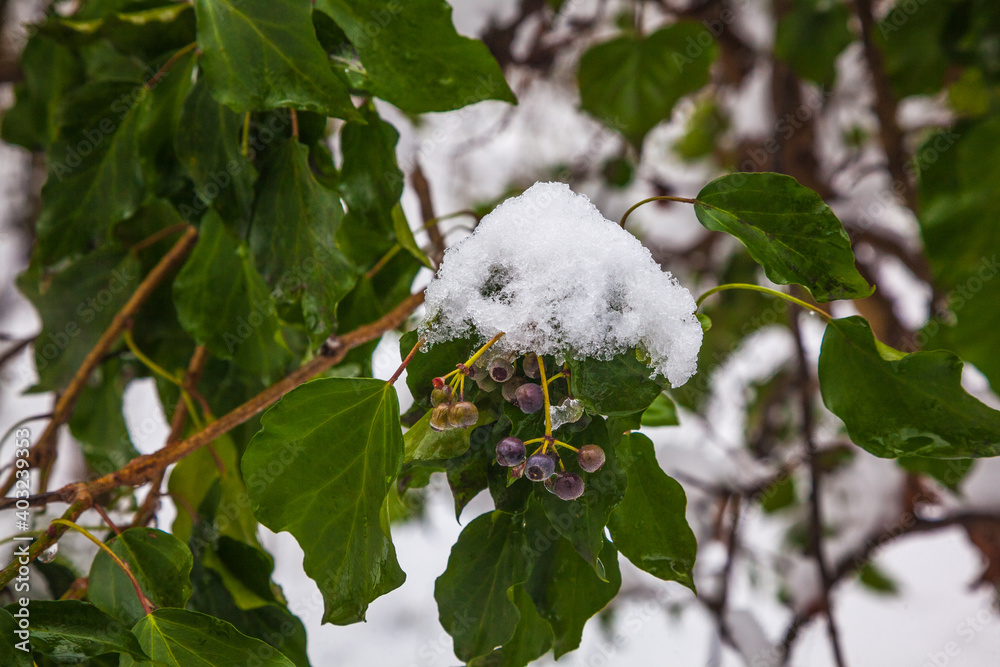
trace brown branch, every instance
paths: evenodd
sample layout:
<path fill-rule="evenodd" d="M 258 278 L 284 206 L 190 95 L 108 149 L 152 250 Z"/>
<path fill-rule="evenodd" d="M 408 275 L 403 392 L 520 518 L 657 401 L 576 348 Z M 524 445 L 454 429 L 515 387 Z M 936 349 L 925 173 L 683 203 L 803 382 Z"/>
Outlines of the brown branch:
<path fill-rule="evenodd" d="M 130 320 L 164 279 L 184 260 L 196 241 L 199 232 L 193 227 L 189 227 L 187 231 L 164 256 L 140 284 L 127 302 L 115 316 L 107 329 L 87 356 L 57 401 L 53 410 L 53 416 L 28 456 L 29 465 L 41 469 L 40 489 L 45 492 L 49 475 L 56 456 L 56 436 L 59 428 L 70 419 L 77 399 L 92 372 L 99 364 L 113 343 L 119 338 Z M 0 495 L 5 495 L 12 487 L 15 478 L 12 473 L 0 488 Z"/>
<path fill-rule="evenodd" d="M 906 169 L 907 153 L 904 142 L 905 136 L 897 121 L 898 104 L 892 92 L 889 80 L 885 70 L 882 54 L 872 39 L 874 24 L 871 0 L 854 0 L 854 5 L 861 27 L 861 39 L 864 56 L 871 74 L 875 96 L 875 112 L 879 120 L 881 142 L 887 158 L 887 168 L 893 180 L 893 191 L 900 195 L 906 205 L 915 213 L 918 209 L 916 191 Z"/>
<path fill-rule="evenodd" d="M 136 487 L 153 480 L 170 465 L 180 460 L 268 408 L 291 390 L 340 362 L 351 349 L 377 338 L 387 331 L 398 328 L 424 301 L 424 291 L 409 296 L 380 319 L 340 336 L 333 336 L 324 343 L 319 355 L 304 364 L 283 379 L 184 440 L 165 446 L 153 454 L 136 457 L 119 470 L 89 482 L 72 483 L 54 492 L 41 494 L 28 498 L 29 505 L 38 506 L 55 500 L 73 503 L 64 518 L 74 520 L 81 513 L 93 505 L 93 498 L 122 486 Z M 29 560 L 56 541 L 65 529 L 59 526 L 50 526 L 46 533 L 31 545 Z M 16 560 L 0 573 L 0 588 L 5 586 L 16 576 L 18 564 Z M 4 498 L 0 503 L 0 510 L 15 507 L 18 498 Z"/>
<path fill-rule="evenodd" d="M 439 265 L 443 257 L 446 246 L 445 240 L 439 226 L 435 221 L 437 217 L 434 211 L 434 206 L 429 183 L 420 164 L 416 163 L 411 176 L 413 186 L 419 201 L 422 219 L 426 227 L 434 250 L 431 258 L 435 266 Z"/>

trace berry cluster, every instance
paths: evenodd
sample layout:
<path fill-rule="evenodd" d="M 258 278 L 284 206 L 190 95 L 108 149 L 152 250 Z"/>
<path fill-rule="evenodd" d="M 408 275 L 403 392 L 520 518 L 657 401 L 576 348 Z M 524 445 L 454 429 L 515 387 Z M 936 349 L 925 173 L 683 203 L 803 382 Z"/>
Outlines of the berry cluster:
<path fill-rule="evenodd" d="M 557 451 L 557 447 L 563 447 L 576 452 L 578 465 L 587 473 L 597 472 L 605 463 L 605 452 L 596 444 L 589 444 L 578 449 L 548 436 L 525 442 L 518 438 L 510 436 L 500 440 L 496 448 L 496 459 L 500 465 L 511 468 L 511 474 L 515 477 L 524 476 L 534 482 L 542 482 L 547 490 L 563 500 L 574 500 L 584 493 L 585 483 L 579 474 L 566 471 Z M 531 456 L 527 456 L 526 445 L 539 441 L 543 442 Z M 557 463 L 561 470 L 555 471 Z"/>

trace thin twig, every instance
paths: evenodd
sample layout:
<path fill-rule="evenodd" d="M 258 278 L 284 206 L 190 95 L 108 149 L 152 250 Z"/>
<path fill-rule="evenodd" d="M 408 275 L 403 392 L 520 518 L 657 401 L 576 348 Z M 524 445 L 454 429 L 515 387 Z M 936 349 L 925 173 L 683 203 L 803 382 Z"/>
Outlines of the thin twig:
<path fill-rule="evenodd" d="M 422 219 L 427 228 L 428 234 L 433 248 L 432 259 L 435 266 L 439 265 L 443 257 L 446 245 L 444 237 L 436 221 L 437 217 L 434 211 L 434 206 L 429 183 L 419 161 L 415 166 L 411 175 L 412 184 L 419 201 Z"/>

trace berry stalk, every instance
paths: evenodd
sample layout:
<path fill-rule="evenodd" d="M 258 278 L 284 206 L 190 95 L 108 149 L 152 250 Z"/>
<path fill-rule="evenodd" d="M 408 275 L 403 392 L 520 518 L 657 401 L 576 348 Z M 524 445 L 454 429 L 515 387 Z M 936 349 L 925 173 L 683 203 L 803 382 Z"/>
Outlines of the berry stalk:
<path fill-rule="evenodd" d="M 544 360 L 539 354 L 539 371 L 544 401 L 545 431 L 545 435 L 551 437 L 552 434 L 551 421 L 550 402 Z"/>

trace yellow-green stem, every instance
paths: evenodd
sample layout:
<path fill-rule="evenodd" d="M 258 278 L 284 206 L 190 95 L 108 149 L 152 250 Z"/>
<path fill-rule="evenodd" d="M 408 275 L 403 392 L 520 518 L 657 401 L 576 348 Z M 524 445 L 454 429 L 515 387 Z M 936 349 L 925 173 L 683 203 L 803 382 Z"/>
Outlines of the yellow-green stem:
<path fill-rule="evenodd" d="M 550 407 L 550 401 L 544 361 L 541 355 L 536 355 L 539 360 L 539 367 L 541 384 L 543 392 L 544 403 L 545 433 L 547 437 L 552 435 Z"/>
<path fill-rule="evenodd" d="M 630 214 L 636 209 L 645 204 L 656 201 L 669 201 L 692 204 L 698 203 L 697 199 L 686 198 L 671 196 L 655 196 L 640 201 L 628 209 L 622 217 L 620 221 L 620 226 L 624 229 L 627 220 Z"/>
<path fill-rule="evenodd" d="M 731 283 L 717 286 L 708 290 L 699 297 L 696 303 L 696 307 L 700 308 L 703 301 L 709 296 L 722 291 L 736 289 L 741 289 L 760 292 L 781 298 L 813 312 L 819 315 L 829 322 L 832 318 L 831 315 L 813 305 L 783 292 L 758 285 L 742 283 Z"/>

